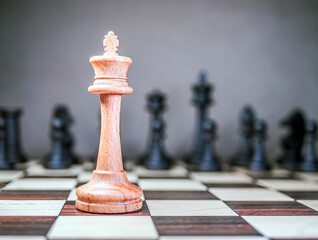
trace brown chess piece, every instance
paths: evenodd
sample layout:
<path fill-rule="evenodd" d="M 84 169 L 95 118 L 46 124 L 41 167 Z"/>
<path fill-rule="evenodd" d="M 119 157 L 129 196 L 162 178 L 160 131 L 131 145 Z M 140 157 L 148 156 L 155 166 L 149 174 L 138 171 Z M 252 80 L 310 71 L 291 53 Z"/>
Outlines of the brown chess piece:
<path fill-rule="evenodd" d="M 76 208 L 83 211 L 97 213 L 123 213 L 136 211 L 141 209 L 142 205 L 142 190 L 128 181 L 126 171 L 123 170 L 121 147 L 119 131 L 120 113 L 121 99 L 123 95 L 127 95 L 132 93 L 133 89 L 129 87 L 126 80 L 126 76 L 128 69 L 132 62 L 129 57 L 119 56 L 117 53 L 119 42 L 117 37 L 111 30 L 105 37 L 104 41 L 105 53 L 101 56 L 95 56 L 89 59 L 95 71 L 95 80 L 93 85 L 87 90 L 91 93 L 100 95 L 101 109 L 101 131 L 100 140 L 96 170 L 93 171 L 92 179 L 86 184 L 76 189 L 77 200 L 76 201 Z"/>

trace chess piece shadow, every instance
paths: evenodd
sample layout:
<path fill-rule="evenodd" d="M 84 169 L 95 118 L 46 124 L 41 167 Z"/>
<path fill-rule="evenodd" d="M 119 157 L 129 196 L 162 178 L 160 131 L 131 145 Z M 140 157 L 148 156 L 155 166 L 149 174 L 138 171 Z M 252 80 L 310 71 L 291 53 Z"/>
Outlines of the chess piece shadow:
<path fill-rule="evenodd" d="M 304 155 L 303 162 L 300 169 L 301 171 L 310 172 L 314 172 L 318 171 L 318 161 L 317 157 L 316 150 L 317 132 L 317 123 L 314 121 L 308 121 L 306 125 L 306 133 L 304 149 Z"/>
<path fill-rule="evenodd" d="M 254 125 L 254 149 L 253 154 L 252 161 L 249 166 L 250 170 L 257 171 L 266 171 L 271 169 L 267 159 L 265 147 L 266 134 L 267 130 L 267 126 L 264 120 L 257 120 Z"/>

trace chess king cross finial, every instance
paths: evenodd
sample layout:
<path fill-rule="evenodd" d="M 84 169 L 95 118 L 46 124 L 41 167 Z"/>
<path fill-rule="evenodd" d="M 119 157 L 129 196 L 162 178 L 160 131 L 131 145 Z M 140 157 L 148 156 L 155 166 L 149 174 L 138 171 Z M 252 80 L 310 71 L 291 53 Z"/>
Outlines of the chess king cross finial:
<path fill-rule="evenodd" d="M 113 31 L 109 31 L 107 36 L 106 34 L 103 43 L 104 47 L 104 51 L 105 51 L 104 55 L 111 55 L 118 56 L 117 51 L 118 51 L 119 43 L 118 37 L 119 36 L 115 35 Z"/>

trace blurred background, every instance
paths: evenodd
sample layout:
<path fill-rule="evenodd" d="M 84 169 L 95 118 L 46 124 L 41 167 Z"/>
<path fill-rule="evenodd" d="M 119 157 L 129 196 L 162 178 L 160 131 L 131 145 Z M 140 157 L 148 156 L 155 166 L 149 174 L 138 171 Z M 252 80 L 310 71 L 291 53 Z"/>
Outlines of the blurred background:
<path fill-rule="evenodd" d="M 64 103 L 69 106 L 75 121 L 73 128 L 76 142 L 76 152 L 85 156 L 95 154 L 99 140 L 98 125 L 99 97 L 89 93 L 86 88 L 94 82 L 94 73 L 88 58 L 103 53 L 102 40 L 109 30 L 113 30 L 120 38 L 119 55 L 132 57 L 133 63 L 128 72 L 128 84 L 134 88 L 134 94 L 123 97 L 121 117 L 121 137 L 123 154 L 129 157 L 139 156 L 145 149 L 149 132 L 149 115 L 146 111 L 145 95 L 154 89 L 159 89 L 166 94 L 168 107 L 165 117 L 167 128 L 166 148 L 171 155 L 179 156 L 192 149 L 195 128 L 196 110 L 191 104 L 191 87 L 198 79 L 200 70 L 206 71 L 209 80 L 214 86 L 213 97 L 215 101 L 210 110 L 210 117 L 218 122 L 219 130 L 218 151 L 224 159 L 236 152 L 239 140 L 238 127 L 238 113 L 245 104 L 251 104 L 259 117 L 266 120 L 269 128 L 267 149 L 270 157 L 278 156 L 280 147 L 279 140 L 282 133 L 279 122 L 293 107 L 301 107 L 310 119 L 318 119 L 318 1 L 312 0 L 242 0 L 150 1 L 146 0 L 128 1 L 86 1 L 72 0 L 66 1 L 0 0 L 0 106 L 21 106 L 24 111 L 22 119 L 22 138 L 24 151 L 31 157 L 42 157 L 50 148 L 49 130 L 52 110 L 56 104 Z"/>

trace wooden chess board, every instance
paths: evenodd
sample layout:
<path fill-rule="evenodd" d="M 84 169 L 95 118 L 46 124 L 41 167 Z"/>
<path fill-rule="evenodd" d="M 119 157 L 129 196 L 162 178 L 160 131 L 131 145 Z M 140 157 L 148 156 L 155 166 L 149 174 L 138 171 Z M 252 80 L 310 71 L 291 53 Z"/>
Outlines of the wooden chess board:
<path fill-rule="evenodd" d="M 82 212 L 75 209 L 75 188 L 86 182 L 90 179 L 92 167 L 88 164 L 74 166 L 70 169 L 64 170 L 46 170 L 36 161 L 30 161 L 22 170 L 0 171 L 0 239 L 31 239 L 35 240 L 46 239 L 159 239 L 163 240 L 174 239 L 305 239 L 318 239 L 318 174 L 297 173 L 293 174 L 283 170 L 277 170 L 256 175 L 242 169 L 238 169 L 234 172 L 188 172 L 184 166 L 176 166 L 168 171 L 150 171 L 141 167 L 127 166 L 129 180 L 143 189 L 143 207 L 141 211 L 127 214 L 94 214 Z"/>

